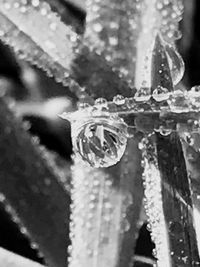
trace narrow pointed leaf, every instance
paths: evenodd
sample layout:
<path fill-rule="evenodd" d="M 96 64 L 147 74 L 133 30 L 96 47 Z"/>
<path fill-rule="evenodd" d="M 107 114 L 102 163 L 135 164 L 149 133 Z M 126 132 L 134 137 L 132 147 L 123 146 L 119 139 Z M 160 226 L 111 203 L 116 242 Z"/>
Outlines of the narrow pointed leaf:
<path fill-rule="evenodd" d="M 152 60 L 151 67 L 152 65 L 151 74 L 151 80 L 152 90 L 153 90 L 159 86 L 161 86 L 169 90 L 170 91 L 172 91 L 173 85 L 173 84 L 171 76 L 171 72 L 169 66 L 168 58 L 167 57 L 166 50 L 160 36 L 158 35 L 157 34 L 155 41 L 154 47 L 152 55 Z"/>
<path fill-rule="evenodd" d="M 158 158 L 159 168 L 161 172 L 162 180 L 162 187 L 163 207 L 169 235 L 170 249 L 171 254 L 172 266 L 198 266 L 200 263 L 197 243 L 197 239 L 194 226 L 194 219 L 193 212 L 192 197 L 189 178 L 187 172 L 181 144 L 177 134 L 169 137 L 164 137 L 158 136 L 157 140 Z"/>
<path fill-rule="evenodd" d="M 128 97 L 134 94 L 135 90 L 131 88 L 127 81 L 124 79 L 119 77 L 119 73 L 113 71 L 112 67 L 108 65 L 104 58 L 98 55 L 93 51 L 91 51 L 85 44 L 82 46 L 80 46 L 79 51 L 72 65 L 72 77 L 83 87 L 84 87 L 86 92 L 95 99 L 102 97 L 108 100 L 112 100 L 115 95 L 120 94 Z"/>

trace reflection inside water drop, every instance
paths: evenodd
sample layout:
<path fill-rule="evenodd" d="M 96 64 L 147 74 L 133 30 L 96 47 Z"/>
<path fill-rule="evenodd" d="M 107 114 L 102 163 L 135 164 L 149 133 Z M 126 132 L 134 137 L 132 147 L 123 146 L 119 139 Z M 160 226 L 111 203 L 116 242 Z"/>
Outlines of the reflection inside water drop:
<path fill-rule="evenodd" d="M 94 167 L 108 167 L 113 165 L 117 163 L 121 158 L 124 153 L 126 147 L 127 139 L 127 125 L 123 121 L 119 119 L 105 118 L 94 118 L 80 125 L 81 122 L 72 124 L 72 136 L 75 152 L 84 160 Z"/>

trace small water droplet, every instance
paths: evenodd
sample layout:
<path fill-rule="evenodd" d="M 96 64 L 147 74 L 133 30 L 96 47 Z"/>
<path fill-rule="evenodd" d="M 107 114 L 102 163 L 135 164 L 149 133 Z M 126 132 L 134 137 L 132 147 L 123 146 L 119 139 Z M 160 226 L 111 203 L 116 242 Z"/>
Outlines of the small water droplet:
<path fill-rule="evenodd" d="M 190 133 L 185 132 L 184 134 L 184 138 L 187 143 L 191 146 L 195 145 L 194 144 L 194 139 Z"/>
<path fill-rule="evenodd" d="M 111 203 L 107 201 L 104 205 L 105 205 L 105 208 L 109 210 L 112 209 L 112 204 Z"/>
<path fill-rule="evenodd" d="M 11 4 L 6 2 L 4 5 L 5 9 L 9 10 L 11 8 Z"/>
<path fill-rule="evenodd" d="M 95 100 L 95 105 L 97 105 L 103 107 L 107 107 L 107 100 L 104 98 L 99 98 Z"/>
<path fill-rule="evenodd" d="M 38 247 L 37 243 L 33 242 L 31 242 L 31 248 L 34 249 L 38 249 Z"/>
<path fill-rule="evenodd" d="M 2 30 L 0 30 L 0 37 L 4 36 L 5 34 L 6 33 Z"/>
<path fill-rule="evenodd" d="M 72 245 L 69 245 L 68 248 L 68 253 L 71 254 L 73 248 Z"/>
<path fill-rule="evenodd" d="M 168 99 L 169 97 L 169 93 L 168 89 L 161 86 L 158 86 L 153 92 L 152 97 L 158 102 L 164 101 Z"/>
<path fill-rule="evenodd" d="M 125 98 L 121 95 L 117 95 L 113 98 L 113 102 L 117 105 L 123 105 L 125 102 Z"/>
<path fill-rule="evenodd" d="M 27 9 L 25 6 L 22 6 L 20 9 L 21 14 L 22 13 L 26 13 Z"/>
<path fill-rule="evenodd" d="M 48 186 L 51 185 L 51 180 L 47 178 L 43 181 L 46 183 L 44 184 Z"/>
<path fill-rule="evenodd" d="M 140 151 L 141 150 L 145 149 L 146 145 L 143 141 L 142 139 L 142 141 L 138 143 L 138 147 Z"/>
<path fill-rule="evenodd" d="M 4 194 L 0 193 L 0 202 L 4 202 L 5 201 L 5 197 Z"/>
<path fill-rule="evenodd" d="M 25 235 L 28 233 L 26 228 L 24 227 L 20 227 L 20 232 Z"/>
<path fill-rule="evenodd" d="M 18 2 L 15 2 L 14 4 L 14 8 L 19 8 L 19 6 L 20 6 Z"/>
<path fill-rule="evenodd" d="M 70 41 L 74 43 L 76 43 L 77 39 L 77 35 L 74 33 L 70 35 Z"/>
<path fill-rule="evenodd" d="M 46 16 L 48 12 L 46 8 L 42 8 L 41 11 L 40 11 L 43 16 Z"/>
<path fill-rule="evenodd" d="M 53 31 L 55 31 L 57 27 L 57 24 L 54 22 L 53 21 L 50 25 L 50 29 Z"/>
<path fill-rule="evenodd" d="M 149 223 L 146 225 L 146 229 L 150 232 L 152 231 L 151 226 Z"/>
<path fill-rule="evenodd" d="M 181 56 L 178 52 L 175 47 L 170 45 L 166 45 L 165 47 L 167 56 L 168 57 L 169 67 L 170 67 L 172 80 L 174 85 L 177 85 L 181 80 L 184 74 L 185 70 L 185 65 L 183 60 Z"/>
<path fill-rule="evenodd" d="M 118 43 L 118 39 L 115 37 L 110 37 L 109 40 L 109 44 L 112 46 L 116 46 Z"/>
<path fill-rule="evenodd" d="M 150 92 L 150 88 L 148 87 L 141 87 L 136 93 L 134 97 L 135 101 L 140 102 L 146 102 L 150 100 L 151 96 Z"/>
<path fill-rule="evenodd" d="M 40 3 L 40 1 L 38 0 L 32 0 L 32 2 L 31 2 L 33 7 L 38 7 Z"/>
<path fill-rule="evenodd" d="M 172 129 L 168 128 L 164 126 L 160 126 L 159 129 L 155 129 L 156 132 L 158 132 L 163 136 L 167 136 L 171 134 L 172 133 Z"/>
<path fill-rule="evenodd" d="M 110 222 L 111 220 L 111 214 L 107 214 L 103 216 L 104 221 L 106 222 Z"/>
<path fill-rule="evenodd" d="M 102 31 L 103 27 L 100 23 L 95 23 L 93 26 L 94 31 L 98 33 Z"/>

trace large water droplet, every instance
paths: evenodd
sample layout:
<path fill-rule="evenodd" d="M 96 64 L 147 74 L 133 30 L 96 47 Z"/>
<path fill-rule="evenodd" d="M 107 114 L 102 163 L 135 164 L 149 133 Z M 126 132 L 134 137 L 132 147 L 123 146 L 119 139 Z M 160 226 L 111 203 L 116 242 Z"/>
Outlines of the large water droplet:
<path fill-rule="evenodd" d="M 185 67 L 184 62 L 181 56 L 175 48 L 171 45 L 166 44 L 168 45 L 165 46 L 167 57 L 168 57 L 169 67 L 170 67 L 172 80 L 174 85 L 178 84 L 181 80 L 183 76 L 185 71 Z"/>
<path fill-rule="evenodd" d="M 83 160 L 84 160 L 94 167 L 108 167 L 113 165 L 117 163 L 121 158 L 124 153 L 126 147 L 127 139 L 127 126 L 121 119 L 117 118 L 114 119 L 106 117 L 100 118 L 96 117 L 89 120 L 81 125 L 79 121 L 72 124 L 72 136 L 75 152 L 79 154 Z"/>

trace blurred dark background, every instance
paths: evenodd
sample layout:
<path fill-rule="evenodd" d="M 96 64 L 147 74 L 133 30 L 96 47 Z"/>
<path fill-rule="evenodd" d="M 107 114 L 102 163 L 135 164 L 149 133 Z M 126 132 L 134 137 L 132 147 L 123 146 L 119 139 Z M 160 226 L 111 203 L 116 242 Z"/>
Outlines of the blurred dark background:
<path fill-rule="evenodd" d="M 15 101 L 16 109 L 17 113 L 26 121 L 30 122 L 30 133 L 39 137 L 41 144 L 45 145 L 48 149 L 57 153 L 69 162 L 72 151 L 70 136 L 70 125 L 57 118 L 56 114 L 65 110 L 71 111 L 76 108 L 76 98 L 67 90 L 50 78 L 46 77 L 44 73 L 16 59 L 12 52 L 4 45 L 0 42 L 0 82 L 5 90 L 0 92 L 1 95 L 6 95 Z M 181 23 L 183 34 L 183 38 L 178 44 L 184 58 L 186 65 L 186 73 L 184 82 L 187 88 L 200 83 L 200 1 L 185 0 L 186 6 L 186 11 L 184 19 Z M 43 259 L 39 257 L 37 251 L 32 249 L 29 241 L 18 229 L 17 225 L 13 222 L 8 214 L 4 210 L 3 206 L 0 205 L 0 246 L 36 261 L 43 263 Z M 73 19 L 73 24 L 78 32 L 82 32 L 85 18 L 85 13 L 80 9 L 64 0 L 59 0 L 57 5 L 53 4 L 56 2 L 49 0 L 50 4 L 61 14 L 62 18 L 66 23 L 70 23 L 68 18 Z M 151 242 L 149 233 L 145 223 L 141 228 L 136 248 L 136 254 L 152 258 L 152 250 L 154 246 Z"/>

